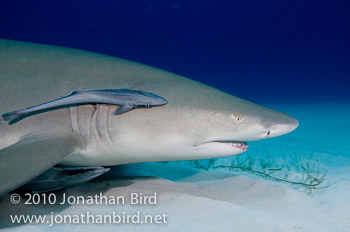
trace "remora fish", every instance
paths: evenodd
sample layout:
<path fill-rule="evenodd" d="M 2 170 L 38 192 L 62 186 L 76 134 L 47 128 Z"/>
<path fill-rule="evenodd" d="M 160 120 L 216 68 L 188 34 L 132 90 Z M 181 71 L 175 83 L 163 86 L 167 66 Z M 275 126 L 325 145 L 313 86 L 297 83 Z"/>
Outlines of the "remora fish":
<path fill-rule="evenodd" d="M 163 105 L 167 103 L 166 100 L 154 94 L 145 92 L 126 89 L 108 89 L 106 90 L 76 91 L 65 97 L 35 106 L 23 109 L 1 114 L 3 118 L 3 123 L 9 122 L 18 118 L 23 115 L 54 108 L 62 106 L 74 105 L 81 104 L 87 104 L 96 103 L 117 105 L 121 106 L 114 112 L 115 115 L 119 115 L 127 112 L 136 108 L 150 108 Z"/>

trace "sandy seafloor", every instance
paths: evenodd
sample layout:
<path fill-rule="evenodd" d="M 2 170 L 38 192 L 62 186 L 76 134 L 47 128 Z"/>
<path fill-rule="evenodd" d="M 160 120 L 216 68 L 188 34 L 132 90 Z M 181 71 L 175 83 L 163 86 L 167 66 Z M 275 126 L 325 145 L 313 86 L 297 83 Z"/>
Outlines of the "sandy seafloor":
<path fill-rule="evenodd" d="M 71 196 L 92 196 L 101 192 L 106 196 L 125 196 L 127 200 L 130 193 L 140 193 L 144 195 L 157 193 L 157 205 L 131 205 L 127 202 L 123 205 L 43 205 L 23 205 L 23 199 L 19 205 L 10 204 L 10 193 L 0 199 L 0 231 L 165 231 L 302 231 L 350 231 L 350 104 L 330 103 L 317 103 L 313 104 L 276 105 L 267 106 L 294 115 L 300 122 L 299 128 L 290 134 L 277 138 L 249 143 L 249 154 L 257 157 L 267 152 L 281 162 L 286 156 L 298 159 L 311 159 L 318 164 L 322 173 L 327 172 L 323 186 L 331 185 L 325 189 L 315 190 L 310 194 L 305 189 L 288 184 L 268 180 L 246 172 L 234 172 L 226 170 L 207 171 L 194 169 L 186 162 L 163 164 L 157 163 L 133 164 L 115 168 L 107 175 L 91 182 L 55 193 L 59 199 L 64 194 Z M 51 227 L 46 224 L 10 224 L 8 215 L 30 215 L 35 214 L 48 215 L 52 212 L 56 215 L 72 215 L 88 212 L 92 214 L 108 215 L 114 211 L 119 214 L 123 212 L 132 214 L 139 211 L 143 214 L 167 214 L 167 224 L 86 224 L 82 225 L 70 224 L 57 224 Z M 231 158 L 223 158 L 220 162 L 229 162 Z"/>

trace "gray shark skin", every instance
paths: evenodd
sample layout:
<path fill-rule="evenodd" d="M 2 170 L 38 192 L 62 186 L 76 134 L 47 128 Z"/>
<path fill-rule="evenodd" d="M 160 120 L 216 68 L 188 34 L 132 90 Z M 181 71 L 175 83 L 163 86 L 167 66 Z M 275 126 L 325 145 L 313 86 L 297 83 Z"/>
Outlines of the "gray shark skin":
<path fill-rule="evenodd" d="M 97 89 L 134 89 L 146 91 L 168 100 L 168 104 L 150 109 L 137 109 L 114 117 L 113 113 L 121 106 L 106 104 L 93 105 L 89 104 L 71 106 L 32 115 L 12 124 L 0 124 L 0 196 L 25 184 L 57 164 L 83 167 L 110 166 L 122 164 L 144 162 L 203 159 L 236 155 L 248 150 L 246 142 L 276 137 L 291 132 L 298 126 L 298 122 L 294 117 L 247 101 L 181 76 L 134 62 L 94 53 L 66 48 L 4 40 L 0 40 L 0 112 L 9 112 L 57 99 L 77 90 L 86 91 Z"/>
<path fill-rule="evenodd" d="M 3 123 L 10 122 L 22 116 L 35 112 L 51 109 L 62 106 L 74 105 L 81 104 L 89 104 L 96 103 L 117 105 L 121 106 L 114 113 L 114 115 L 119 115 L 127 112 L 136 108 L 150 108 L 163 105 L 167 103 L 166 100 L 154 94 L 141 91 L 130 90 L 126 89 L 112 89 L 108 90 L 102 90 L 80 91 L 76 91 L 65 97 L 60 98 L 52 101 L 28 108 L 5 113 L 1 114 L 3 118 Z"/>

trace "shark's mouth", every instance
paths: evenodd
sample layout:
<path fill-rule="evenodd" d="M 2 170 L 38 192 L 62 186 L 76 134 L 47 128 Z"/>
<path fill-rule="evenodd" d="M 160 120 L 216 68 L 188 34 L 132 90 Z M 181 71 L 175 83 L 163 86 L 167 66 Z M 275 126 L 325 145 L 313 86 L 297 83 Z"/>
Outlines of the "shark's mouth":
<path fill-rule="evenodd" d="M 212 141 L 218 143 L 222 143 L 224 145 L 230 146 L 241 150 L 244 151 L 246 151 L 248 148 L 248 144 L 246 142 L 240 141 Z"/>
<path fill-rule="evenodd" d="M 248 144 L 246 142 L 242 141 L 208 141 L 210 142 L 206 142 L 199 145 L 199 147 L 205 145 L 213 145 L 220 146 L 229 147 L 240 150 L 242 152 L 246 152 L 244 151 L 248 150 Z"/>

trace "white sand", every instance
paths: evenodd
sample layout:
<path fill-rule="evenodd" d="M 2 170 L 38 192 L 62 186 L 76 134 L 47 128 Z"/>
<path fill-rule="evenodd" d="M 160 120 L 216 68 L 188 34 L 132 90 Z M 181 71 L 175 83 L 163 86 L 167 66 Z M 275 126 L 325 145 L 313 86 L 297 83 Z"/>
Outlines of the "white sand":
<path fill-rule="evenodd" d="M 92 196 L 101 192 L 106 196 L 125 196 L 127 200 L 132 193 L 140 193 L 144 195 L 157 193 L 157 205 L 130 205 L 128 200 L 125 205 L 23 205 L 23 201 L 16 206 L 9 202 L 10 193 L 0 199 L 0 231 L 156 231 L 308 231 L 350 231 L 350 137 L 347 133 L 350 127 L 349 116 L 349 107 L 345 105 L 336 107 L 324 106 L 292 106 L 279 107 L 283 111 L 296 116 L 301 121 L 300 128 L 289 135 L 265 141 L 250 143 L 250 150 L 258 155 L 262 148 L 268 149 L 272 155 L 277 157 L 283 153 L 293 152 L 296 156 L 310 153 L 314 154 L 313 159 L 319 160 L 328 171 L 326 178 L 327 182 L 334 184 L 325 189 L 314 191 L 311 197 L 306 192 L 287 184 L 273 182 L 245 173 L 234 173 L 226 171 L 201 171 L 193 169 L 184 165 L 150 163 L 146 164 L 133 164 L 113 169 L 109 174 L 97 180 L 55 193 L 59 198 L 64 193 L 69 196 Z M 51 211 L 56 215 L 71 215 L 83 213 L 88 211 L 92 214 L 110 215 L 112 212 L 132 214 L 139 211 L 143 214 L 167 214 L 167 224 L 88 224 L 83 225 L 69 224 L 57 224 L 50 228 L 47 224 L 20 225 L 9 223 L 9 214 L 22 214 L 29 215 L 33 214 L 50 215 Z"/>

